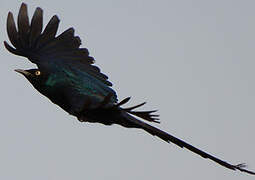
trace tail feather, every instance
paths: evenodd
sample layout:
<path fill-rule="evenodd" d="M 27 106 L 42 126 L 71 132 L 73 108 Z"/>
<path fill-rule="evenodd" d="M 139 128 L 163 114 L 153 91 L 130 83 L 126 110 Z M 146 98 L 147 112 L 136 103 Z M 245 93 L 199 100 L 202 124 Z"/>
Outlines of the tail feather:
<path fill-rule="evenodd" d="M 199 155 L 204 158 L 212 160 L 220 165 L 232 170 L 238 170 L 242 172 L 245 172 L 249 174 L 255 175 L 255 172 L 245 169 L 245 164 L 241 163 L 234 165 L 222 160 L 199 149 L 189 144 L 184 141 L 169 134 L 138 119 L 132 115 L 132 114 L 142 118 L 146 120 L 145 116 L 149 115 L 151 119 L 157 115 L 151 116 L 153 115 L 149 114 L 155 111 L 145 111 L 144 115 L 140 115 L 144 113 L 139 111 L 139 113 L 132 111 L 131 112 L 121 108 L 118 106 L 108 107 L 106 108 L 101 106 L 93 110 L 86 111 L 84 115 L 78 117 L 80 121 L 85 121 L 93 123 L 99 123 L 107 125 L 118 124 L 125 127 L 130 128 L 135 128 L 142 129 L 154 136 L 156 136 L 168 143 L 173 143 L 182 148 L 185 148 L 194 153 Z M 122 100 L 126 102 L 130 99 Z M 122 102 L 118 104 L 123 104 Z"/>
<path fill-rule="evenodd" d="M 125 108 L 120 108 L 123 110 L 128 113 L 141 118 L 150 122 L 160 123 L 159 118 L 158 119 L 159 115 L 157 114 L 151 114 L 158 111 L 157 110 L 147 111 L 133 111 L 133 109 L 135 109 L 144 105 L 145 104 L 147 103 L 145 102 L 142 103 L 131 107 Z M 120 106 L 127 103 L 131 98 L 132 97 L 127 97 L 129 98 L 126 98 L 116 105 L 117 107 L 121 107 Z"/>
<path fill-rule="evenodd" d="M 156 118 L 160 116 L 155 114 L 150 114 L 156 112 L 156 110 L 150 111 L 128 111 L 125 109 L 124 109 L 125 111 L 131 114 L 141 118 L 150 122 L 160 123 L 159 118 Z"/>
<path fill-rule="evenodd" d="M 229 169 L 234 170 L 238 170 L 242 172 L 245 172 L 249 174 L 255 175 L 255 172 L 245 169 L 246 165 L 242 163 L 235 165 L 229 163 L 220 159 L 201 150 L 189 144 L 184 141 L 173 136 L 159 129 L 141 121 L 130 115 L 127 113 L 128 112 L 122 111 L 121 115 L 125 120 L 126 121 L 130 123 L 128 124 L 133 124 L 133 127 L 141 128 L 142 129 L 154 136 L 156 136 L 165 141 L 169 143 L 173 143 L 182 148 L 185 148 L 191 151 L 196 154 L 197 154 L 204 158 L 209 159 Z"/>
<path fill-rule="evenodd" d="M 146 104 L 146 102 L 144 102 L 142 103 L 128 108 L 122 108 L 127 111 L 132 111 L 132 110 L 142 106 Z"/>

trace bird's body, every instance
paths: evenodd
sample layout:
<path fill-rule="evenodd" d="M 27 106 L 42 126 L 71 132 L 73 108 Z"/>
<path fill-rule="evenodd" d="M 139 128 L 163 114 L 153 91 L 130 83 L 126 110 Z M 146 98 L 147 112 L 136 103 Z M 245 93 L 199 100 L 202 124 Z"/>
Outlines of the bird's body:
<path fill-rule="evenodd" d="M 26 57 L 33 63 L 37 65 L 39 69 L 21 70 L 15 70 L 24 75 L 35 88 L 42 94 L 47 97 L 53 102 L 70 114 L 77 117 L 80 122 L 87 122 L 100 123 L 105 125 L 118 124 L 130 128 L 139 128 L 144 130 L 153 135 L 157 136 L 168 143 L 172 142 L 182 148 L 185 148 L 205 158 L 210 159 L 219 164 L 227 168 L 244 172 L 255 175 L 255 173 L 245 169 L 243 164 L 233 165 L 215 157 L 171 135 L 136 118 L 137 117 L 150 122 L 158 122 L 158 115 L 152 114 L 156 111 L 133 111 L 137 108 L 145 104 L 144 103 L 128 108 L 120 107 L 131 99 L 127 98 L 120 102 L 118 101 L 116 92 L 111 88 L 112 83 L 108 81 L 108 77 L 101 72 L 99 68 L 93 65 L 94 61 L 93 57 L 89 56 L 89 51 L 85 48 L 80 48 L 81 42 L 80 38 L 74 35 L 74 29 L 70 28 L 56 37 L 56 33 L 59 25 L 59 20 L 57 16 L 53 16 L 42 33 L 42 16 L 43 12 L 41 8 L 37 8 L 30 23 L 29 22 L 27 12 L 27 6 L 23 3 L 21 6 L 18 17 L 18 31 L 16 28 L 12 13 L 8 13 L 7 24 L 7 32 L 10 40 L 15 48 L 11 47 L 7 42 L 4 42 L 5 46 L 11 53 Z"/>
<path fill-rule="evenodd" d="M 117 102 L 117 97 L 115 92 L 109 87 L 93 77 L 88 74 L 84 72 L 74 72 L 67 69 L 62 68 L 61 70 L 58 69 L 56 73 L 52 73 L 48 75 L 41 87 L 34 87 L 44 95 L 48 97 L 53 102 L 61 106 L 68 105 L 71 107 L 67 108 L 62 108 L 74 116 L 75 111 L 77 113 L 85 109 L 92 109 L 99 105 L 104 99 L 108 94 L 112 94 L 111 98 L 108 103 L 113 104 Z M 85 106 L 88 101 L 94 101 L 89 104 Z M 44 72 L 42 70 L 42 77 Z"/>

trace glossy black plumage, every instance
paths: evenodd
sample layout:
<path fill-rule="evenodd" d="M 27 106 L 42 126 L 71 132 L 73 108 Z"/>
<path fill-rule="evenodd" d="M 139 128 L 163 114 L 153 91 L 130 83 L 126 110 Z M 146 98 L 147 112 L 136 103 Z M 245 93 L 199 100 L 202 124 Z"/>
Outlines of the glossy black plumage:
<path fill-rule="evenodd" d="M 151 122 L 158 122 L 157 115 L 152 114 L 156 111 L 133 111 L 145 103 L 125 109 L 120 107 L 131 99 L 129 97 L 118 103 L 116 92 L 111 88 L 112 84 L 108 81 L 108 77 L 101 72 L 99 68 L 93 65 L 94 61 L 93 57 L 89 56 L 89 51 L 85 48 L 80 48 L 81 42 L 80 38 L 74 35 L 74 29 L 70 28 L 65 31 L 56 37 L 57 30 L 59 25 L 59 20 L 57 16 L 53 16 L 42 32 L 43 22 L 43 12 L 41 8 L 36 8 L 30 24 L 27 13 L 27 6 L 23 3 L 20 8 L 17 22 L 18 26 L 17 30 L 12 13 L 9 13 L 7 19 L 7 31 L 10 41 L 15 48 L 11 47 L 7 42 L 3 42 L 5 46 L 11 53 L 26 57 L 33 63 L 37 65 L 39 69 L 23 70 L 15 70 L 24 75 L 35 88 L 41 93 L 46 96 L 54 103 L 61 107 L 70 114 L 75 116 L 82 122 L 88 122 L 101 123 L 106 125 L 117 124 L 126 127 L 143 129 L 152 135 L 157 136 L 168 143 L 172 142 L 182 148 L 185 148 L 201 156 L 201 157 L 210 159 L 219 164 L 227 168 L 244 172 L 255 175 L 252 171 L 246 170 L 244 164 L 233 165 L 219 159 L 205 152 L 198 149 L 193 146 L 134 117 L 136 116 Z"/>

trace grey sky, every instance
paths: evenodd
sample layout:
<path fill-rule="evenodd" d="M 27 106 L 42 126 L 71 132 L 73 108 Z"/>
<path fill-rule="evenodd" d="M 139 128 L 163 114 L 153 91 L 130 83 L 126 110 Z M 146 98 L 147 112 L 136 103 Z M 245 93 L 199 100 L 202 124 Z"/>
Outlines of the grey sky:
<path fill-rule="evenodd" d="M 102 71 L 108 75 L 120 99 L 129 96 L 133 97 L 130 106 L 145 101 L 149 102 L 144 109 L 159 109 L 161 121 L 160 128 L 232 164 L 246 162 L 251 170 L 255 170 L 254 120 L 255 116 L 254 55 L 255 29 L 255 1 L 218 0 L 210 1 L 201 0 L 183 1 L 160 0 L 156 1 L 141 1 L 133 0 L 125 1 L 101 0 L 71 1 L 27 0 L 30 19 L 37 5 L 44 9 L 44 24 L 56 13 L 60 19 L 60 32 L 71 26 L 75 28 L 83 43 L 82 47 L 87 47 Z M 0 49 L 1 112 L 0 131 L 0 179 L 11 180 L 15 179 L 24 180 L 62 180 L 107 179 L 116 180 L 145 179 L 149 180 L 162 179 L 202 179 L 213 180 L 217 179 L 246 180 L 255 178 L 246 174 L 229 170 L 190 152 L 168 144 L 140 130 L 123 128 L 119 126 L 108 127 L 96 124 L 82 124 L 40 94 L 29 84 L 25 78 L 13 71 L 16 68 L 30 68 L 35 66 L 23 58 L 12 55 L 6 51 L 2 45 Z M 7 12 L 12 11 L 16 17 L 22 1 L 2 0 L 0 11 L 1 42 L 8 39 L 5 28 Z"/>

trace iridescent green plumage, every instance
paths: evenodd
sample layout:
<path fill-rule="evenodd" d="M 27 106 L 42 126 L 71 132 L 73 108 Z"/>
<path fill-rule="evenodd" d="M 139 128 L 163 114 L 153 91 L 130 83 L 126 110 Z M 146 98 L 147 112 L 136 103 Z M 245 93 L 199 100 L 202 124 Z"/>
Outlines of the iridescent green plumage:
<path fill-rule="evenodd" d="M 112 95 L 110 101 L 108 102 L 115 103 L 117 102 L 117 96 L 114 90 L 99 80 L 90 75 L 85 72 L 83 72 L 78 70 L 76 71 L 62 68 L 59 72 L 59 70 L 55 73 L 54 74 L 50 74 L 46 82 L 45 81 L 45 85 L 53 88 L 57 86 L 61 86 L 61 84 L 66 84 L 64 85 L 72 86 L 76 91 L 77 89 L 77 93 L 93 97 L 98 99 L 99 101 L 103 101 L 106 96 L 110 94 Z"/>

